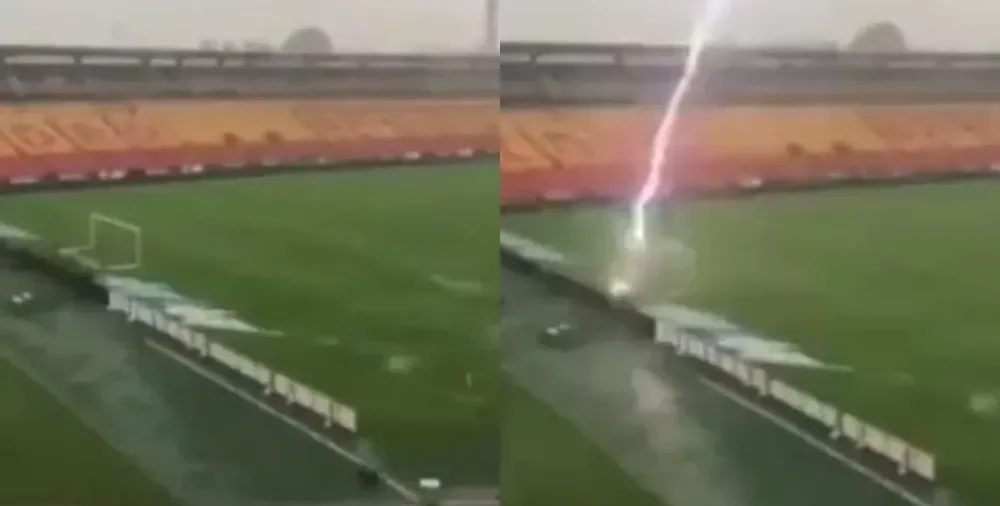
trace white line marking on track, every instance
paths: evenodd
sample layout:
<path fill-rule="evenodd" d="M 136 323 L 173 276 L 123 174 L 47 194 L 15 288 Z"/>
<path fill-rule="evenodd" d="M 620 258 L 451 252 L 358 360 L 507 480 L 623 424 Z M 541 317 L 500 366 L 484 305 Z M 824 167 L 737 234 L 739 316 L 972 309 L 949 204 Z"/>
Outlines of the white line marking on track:
<path fill-rule="evenodd" d="M 455 278 L 439 274 L 431 274 L 428 279 L 435 285 L 447 291 L 467 296 L 482 296 L 486 295 L 486 290 L 482 283 L 475 281 L 462 280 Z"/>
<path fill-rule="evenodd" d="M 796 426 L 791 422 L 779 416 L 768 411 L 759 405 L 747 399 L 739 393 L 721 384 L 703 376 L 699 376 L 699 382 L 744 408 L 767 420 L 848 468 L 860 474 L 883 488 L 914 506 L 932 506 L 932 505 L 900 485 L 884 477 Z"/>
<path fill-rule="evenodd" d="M 328 449 L 333 451 L 348 461 L 359 466 L 364 465 L 364 461 L 356 454 L 337 444 L 298 421 L 282 413 L 251 395 L 231 385 L 217 375 L 204 369 L 188 358 L 160 344 L 150 341 L 146 341 L 148 346 L 152 349 L 177 362 L 194 373 L 278 419 Z M 393 477 L 383 474 L 383 478 L 389 487 L 407 501 L 414 502 L 419 501 L 419 495 Z"/>

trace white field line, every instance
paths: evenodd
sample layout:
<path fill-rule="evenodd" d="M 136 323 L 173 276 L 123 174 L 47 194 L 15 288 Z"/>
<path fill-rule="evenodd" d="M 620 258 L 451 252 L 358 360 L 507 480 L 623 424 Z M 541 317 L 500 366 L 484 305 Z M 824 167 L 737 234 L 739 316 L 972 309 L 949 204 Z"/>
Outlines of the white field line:
<path fill-rule="evenodd" d="M 799 428 L 795 424 L 749 400 L 740 394 L 719 383 L 700 375 L 699 381 L 714 391 L 777 426 L 817 450 L 861 475 L 914 506 L 933 506 L 902 486 L 884 477 L 834 448 L 828 444 Z"/>
<path fill-rule="evenodd" d="M 279 420 L 328 449 L 333 451 L 348 461 L 359 466 L 364 466 L 364 462 L 358 455 L 339 445 L 300 422 L 282 413 L 251 395 L 231 385 L 217 375 L 206 370 L 186 357 L 155 342 L 147 341 L 148 346 L 212 383 L 251 404 L 257 408 Z M 416 502 L 420 496 L 394 477 L 383 474 L 382 477 L 390 488 L 407 501 Z"/>
<path fill-rule="evenodd" d="M 418 278 L 440 289 L 463 296 L 487 296 L 483 282 L 458 278 L 427 270 L 425 266 L 415 265 L 402 255 L 387 253 L 396 250 L 390 245 L 381 244 L 377 245 L 366 238 L 354 235 L 342 239 L 338 238 L 337 243 L 365 256 L 377 259 L 384 264 L 415 278 Z"/>
<path fill-rule="evenodd" d="M 428 279 L 435 285 L 447 291 L 466 296 L 481 296 L 486 295 L 486 290 L 482 283 L 475 281 L 462 280 L 439 274 L 431 274 Z"/>

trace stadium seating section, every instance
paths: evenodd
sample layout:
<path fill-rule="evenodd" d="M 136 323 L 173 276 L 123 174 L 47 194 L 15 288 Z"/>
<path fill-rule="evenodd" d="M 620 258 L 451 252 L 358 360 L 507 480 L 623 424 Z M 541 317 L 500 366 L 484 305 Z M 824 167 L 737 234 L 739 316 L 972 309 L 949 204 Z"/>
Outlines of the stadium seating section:
<path fill-rule="evenodd" d="M 275 165 L 306 160 L 335 161 L 406 158 L 416 153 L 449 154 L 497 150 L 496 127 L 497 104 L 483 101 L 308 101 L 166 101 L 44 104 L 0 107 L 0 181 L 28 181 L 57 175 L 61 179 L 84 178 L 96 173 L 124 169 L 165 171 L 186 166 L 238 167 L 253 163 Z"/>
<path fill-rule="evenodd" d="M 319 100 L 283 101 L 204 101 L 200 100 L 41 104 L 0 107 L 0 182 L 21 182 L 57 177 L 64 180 L 88 178 L 126 169 L 158 174 L 193 166 L 226 167 L 383 159 L 407 159 L 418 153 L 447 155 L 501 151 L 503 202 L 543 198 L 612 197 L 635 190 L 648 163 L 648 145 L 659 122 L 656 109 L 624 108 L 524 109 L 498 112 L 497 102 L 444 100 L 347 101 Z M 1000 168 L 1000 104 L 901 106 L 723 107 L 684 114 L 676 123 L 670 153 L 670 188 L 715 189 L 763 181 L 816 182 L 845 177 L 895 177 L 905 174 Z"/>
<path fill-rule="evenodd" d="M 701 190 L 770 181 L 807 183 L 847 177 L 887 178 L 916 173 L 950 172 L 961 169 L 986 170 L 997 167 L 1000 160 L 1000 104 L 967 104 L 963 105 L 759 107 L 725 107 L 686 114 L 677 121 L 670 150 L 671 187 Z M 500 120 L 504 202 L 541 198 L 612 197 L 635 189 L 648 162 L 648 146 L 659 121 L 655 109 L 585 109 L 504 111 Z"/>

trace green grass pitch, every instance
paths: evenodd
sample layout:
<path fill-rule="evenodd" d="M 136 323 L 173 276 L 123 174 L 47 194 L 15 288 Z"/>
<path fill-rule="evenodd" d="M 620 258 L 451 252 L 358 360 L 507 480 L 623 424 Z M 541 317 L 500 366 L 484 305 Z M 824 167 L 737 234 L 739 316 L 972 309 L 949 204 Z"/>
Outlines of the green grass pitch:
<path fill-rule="evenodd" d="M 175 291 L 234 312 L 242 319 L 282 335 L 222 333 L 216 335 L 243 352 L 358 408 L 361 430 L 372 437 L 394 469 L 408 475 L 439 473 L 452 482 L 495 482 L 502 473 L 505 503 L 524 505 L 568 504 L 602 506 L 626 497 L 634 505 L 656 504 L 570 424 L 519 388 L 502 384 L 496 338 L 498 279 L 497 232 L 499 228 L 498 172 L 493 164 L 456 167 L 364 170 L 12 196 L 0 200 L 0 222 L 14 224 L 66 246 L 86 243 L 89 212 L 99 212 L 142 228 L 142 268 L 121 274 L 169 284 Z M 105 228 L 92 254 L 107 262 L 128 262 L 132 255 L 130 234 Z M 393 357 L 404 357 L 412 369 L 393 370 Z M 598 477 L 591 487 L 578 486 Z M 495 465 L 502 452 L 502 470 Z"/>
<path fill-rule="evenodd" d="M 1000 468 L 1000 413 L 995 399 L 1000 397 L 1000 281 L 1000 236 L 997 226 L 1000 209 L 1000 184 L 980 182 L 768 196 L 742 200 L 677 203 L 651 211 L 673 225 L 654 227 L 652 238 L 674 233 L 697 252 L 696 275 L 681 295 L 672 295 L 661 279 L 640 292 L 643 304 L 671 301 L 715 313 L 774 339 L 797 344 L 814 357 L 850 367 L 850 372 L 772 366 L 773 371 L 790 379 L 792 383 L 937 454 L 942 483 L 977 504 L 1000 504 L 1000 491 L 993 480 Z M 579 279 L 603 287 L 616 250 L 614 243 L 627 215 L 623 210 L 581 208 L 505 216 L 503 228 L 567 254 L 565 270 Z"/>
<path fill-rule="evenodd" d="M 385 451 L 392 465 L 415 472 L 437 473 L 459 481 L 495 480 L 498 439 L 499 375 L 491 332 L 497 317 L 496 231 L 499 211 L 495 201 L 498 173 L 494 168 L 471 166 L 351 172 L 230 180 L 5 198 L 0 207 L 2 219 L 64 245 L 86 243 L 87 215 L 96 211 L 141 227 L 143 261 L 140 269 L 121 274 L 167 283 L 178 292 L 236 313 L 240 318 L 282 335 L 225 333 L 222 337 L 236 348 L 357 408 L 361 430 Z M 95 256 L 130 255 L 130 243 L 110 228 L 99 237 Z"/>

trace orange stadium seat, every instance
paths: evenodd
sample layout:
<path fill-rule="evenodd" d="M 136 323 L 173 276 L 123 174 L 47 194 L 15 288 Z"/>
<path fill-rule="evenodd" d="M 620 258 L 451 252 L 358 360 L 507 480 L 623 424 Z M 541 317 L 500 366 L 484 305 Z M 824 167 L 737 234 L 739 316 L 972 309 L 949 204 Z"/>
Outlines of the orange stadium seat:
<path fill-rule="evenodd" d="M 990 166 L 1000 160 L 1000 104 L 942 105 L 858 106 L 717 107 L 682 114 L 674 128 L 669 159 L 676 165 L 678 184 L 697 188 L 727 186 L 747 177 L 795 181 L 824 180 L 840 175 L 887 176 L 891 173 L 926 171 L 952 171 L 958 168 Z M 535 193 L 560 188 L 572 193 L 583 191 L 605 194 L 635 185 L 638 171 L 644 168 L 651 138 L 657 126 L 658 109 L 617 108 L 513 110 L 502 114 L 500 131 L 504 189 L 535 188 Z"/>
<path fill-rule="evenodd" d="M 659 112 L 655 107 L 517 110 L 499 115 L 496 102 L 415 100 L 189 101 L 70 103 L 0 107 L 0 179 L 76 176 L 117 169 L 157 170 L 197 164 L 234 167 L 304 161 L 346 161 L 377 158 L 396 159 L 422 154 L 452 154 L 470 151 L 501 151 L 504 188 L 568 188 L 573 192 L 614 192 L 634 188 L 646 166 L 650 141 L 657 126 Z M 698 188 L 726 186 L 747 177 L 798 181 L 829 178 L 834 173 L 893 171 L 944 171 L 959 167 L 992 165 L 1000 158 L 1000 104 L 953 104 L 908 106 L 719 107 L 685 112 L 675 126 L 669 155 L 678 185 Z"/>
<path fill-rule="evenodd" d="M 0 107 L 0 179 L 86 173 L 124 168 L 157 169 L 195 164 L 233 166 L 321 159 L 328 161 L 410 157 L 415 153 L 447 155 L 459 152 L 497 151 L 496 104 L 488 101 L 272 101 L 152 101 L 109 103 L 72 103 Z"/>
<path fill-rule="evenodd" d="M 636 110 L 629 115 L 620 110 L 581 109 L 565 111 L 537 111 L 527 110 L 501 114 L 500 122 L 502 179 L 501 194 L 506 197 L 549 187 L 554 193 L 568 196 L 603 191 L 622 186 L 634 185 L 635 177 L 623 177 L 628 173 L 633 174 L 639 156 L 645 156 L 641 147 L 643 140 L 634 121 Z"/>
<path fill-rule="evenodd" d="M 706 140 L 704 147 L 712 151 L 738 157 L 760 156 L 775 157 L 785 157 L 793 150 L 801 150 L 803 154 L 824 155 L 833 154 L 837 144 L 848 145 L 859 151 L 877 151 L 885 148 L 880 139 L 864 128 L 850 110 L 827 107 L 789 108 L 782 110 L 759 108 L 742 108 L 724 109 L 706 114 L 702 122 L 708 126 L 699 135 Z"/>
<path fill-rule="evenodd" d="M 987 166 L 997 160 L 997 149 L 1000 145 L 1000 127 L 994 118 L 997 108 L 993 105 L 928 105 L 903 108 L 871 107 L 858 110 L 858 116 L 865 125 L 887 145 L 887 151 L 895 157 L 899 166 L 903 166 L 909 171 L 938 172 L 950 172 L 958 168 Z"/>

